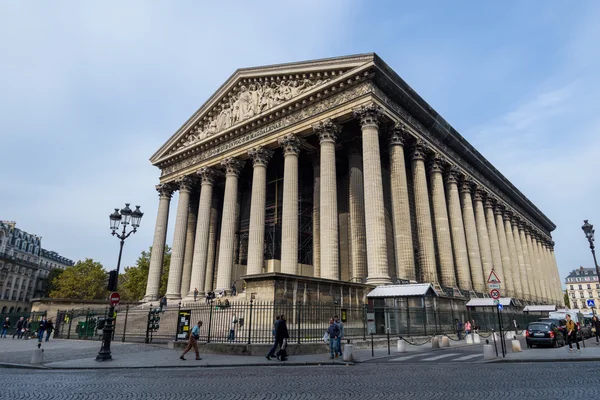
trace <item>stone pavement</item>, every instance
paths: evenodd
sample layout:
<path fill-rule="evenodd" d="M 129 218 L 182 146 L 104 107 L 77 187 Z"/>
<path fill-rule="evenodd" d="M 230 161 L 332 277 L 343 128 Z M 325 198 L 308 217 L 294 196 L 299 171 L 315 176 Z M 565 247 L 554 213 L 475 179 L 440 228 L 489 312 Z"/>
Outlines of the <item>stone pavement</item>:
<path fill-rule="evenodd" d="M 563 362 L 586 361 L 600 361 L 600 345 L 596 344 L 595 339 L 589 339 L 585 341 L 586 348 L 581 341 L 580 344 L 581 352 L 575 352 L 576 347 L 573 345 L 574 351 L 570 353 L 568 345 L 558 348 L 535 348 L 529 349 L 522 345 L 522 352 L 509 354 L 504 359 L 500 358 L 493 362 Z"/>

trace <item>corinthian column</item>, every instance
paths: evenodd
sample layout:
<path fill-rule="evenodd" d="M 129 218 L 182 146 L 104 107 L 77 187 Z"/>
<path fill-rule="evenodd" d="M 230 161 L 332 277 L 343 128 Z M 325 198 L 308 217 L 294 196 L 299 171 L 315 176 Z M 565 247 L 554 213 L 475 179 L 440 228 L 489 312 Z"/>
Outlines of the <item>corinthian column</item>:
<path fill-rule="evenodd" d="M 188 298 L 193 298 L 194 291 L 197 287 L 199 292 L 205 292 L 205 282 L 207 267 L 207 261 L 209 237 L 210 220 L 211 206 L 213 194 L 213 188 L 215 176 L 215 171 L 207 167 L 203 167 L 197 173 L 201 180 L 201 189 L 198 207 L 198 222 L 196 226 L 196 232 L 194 248 L 194 256 L 192 266 L 192 272 L 190 284 L 188 288 Z"/>
<path fill-rule="evenodd" d="M 238 192 L 238 180 L 239 174 L 243 166 L 242 162 L 232 157 L 220 161 L 226 172 L 226 178 L 221 227 L 220 242 L 218 258 L 217 277 L 217 290 L 224 289 L 228 294 L 232 283 L 231 278 L 233 264 L 236 221 L 236 212 Z"/>
<path fill-rule="evenodd" d="M 525 229 L 525 233 L 528 247 L 529 250 L 532 269 L 532 274 L 534 278 L 536 301 L 541 303 L 542 299 L 542 293 L 539 274 L 536 251 L 536 247 L 533 240 L 531 227 L 527 226 Z"/>
<path fill-rule="evenodd" d="M 375 285 L 387 284 L 391 282 L 388 268 L 385 217 L 381 165 L 381 159 L 379 145 L 379 129 L 378 124 L 381 113 L 381 109 L 376 104 L 369 104 L 353 111 L 360 124 L 362 131 L 364 182 L 364 191 L 369 197 L 369 206 L 365 208 L 365 216 L 368 270 L 367 283 Z"/>
<path fill-rule="evenodd" d="M 298 158 L 300 150 L 300 141 L 295 135 L 291 134 L 279 139 L 279 143 L 282 148 L 284 156 L 284 179 L 283 194 L 282 217 L 282 234 L 281 257 L 281 272 L 296 275 L 298 271 Z"/>
<path fill-rule="evenodd" d="M 360 141 L 355 139 L 350 145 L 349 152 L 349 199 L 350 229 L 350 241 L 351 261 L 352 269 L 351 274 L 353 278 L 363 282 L 367 275 L 367 247 L 366 238 L 364 196 L 363 166 Z"/>
<path fill-rule="evenodd" d="M 481 257 L 483 271 L 484 285 L 485 286 L 485 281 L 493 268 L 493 261 L 489 234 L 486 223 L 486 219 L 483 202 L 483 197 L 485 193 L 478 188 L 475 192 L 473 200 L 474 200 L 475 216 L 477 234 Z"/>
<path fill-rule="evenodd" d="M 220 197 L 213 189 L 213 194 L 211 203 L 210 216 L 207 257 L 206 266 L 204 292 L 214 291 L 213 283 L 214 284 L 215 261 L 217 250 L 218 221 L 220 205 Z"/>
<path fill-rule="evenodd" d="M 440 274 L 441 282 L 443 286 L 452 288 L 456 287 L 456 278 L 454 268 L 454 263 L 450 230 L 443 178 L 443 165 L 444 161 L 439 155 L 434 155 L 430 168 L 430 173 L 435 233 L 436 234 L 440 268 Z"/>
<path fill-rule="evenodd" d="M 544 271 L 547 277 L 548 285 L 547 289 L 550 302 L 555 304 L 556 293 L 555 289 L 556 285 L 556 278 L 550 265 L 548 255 L 547 239 L 542 241 L 542 255 L 544 262 Z"/>
<path fill-rule="evenodd" d="M 539 283 L 540 293 L 540 300 L 545 303 L 547 300 L 546 286 L 543 272 L 542 268 L 542 264 L 540 254 L 540 249 L 539 244 L 537 238 L 537 233 L 532 233 L 531 238 L 532 236 L 532 244 L 534 252 L 534 256 L 536 261 L 536 276 Z"/>
<path fill-rule="evenodd" d="M 412 155 L 412 163 L 417 229 L 417 236 L 419 244 L 419 260 L 421 268 L 423 282 L 438 283 L 435 254 L 434 240 L 427 181 L 425 166 L 424 162 L 425 158 L 426 146 L 422 140 L 418 140 L 413 148 Z"/>
<path fill-rule="evenodd" d="M 389 141 L 390 173 L 394 240 L 397 277 L 402 279 L 415 280 L 416 276 L 414 258 L 414 252 L 409 199 L 405 161 L 404 148 L 406 140 L 410 137 L 403 124 L 396 123 L 391 133 Z"/>
<path fill-rule="evenodd" d="M 515 297 L 515 292 L 513 282 L 513 278 L 512 263 L 503 222 L 503 211 L 501 207 L 497 205 L 494 211 L 496 219 L 496 225 L 502 259 L 503 272 L 504 278 L 504 286 L 506 289 L 506 297 Z"/>
<path fill-rule="evenodd" d="M 181 284 L 185 247 L 186 236 L 189 208 L 189 201 L 193 180 L 186 176 L 179 181 L 179 198 L 174 231 L 173 242 L 166 295 L 168 300 L 176 300 L 181 299 Z"/>
<path fill-rule="evenodd" d="M 458 187 L 458 183 L 459 171 L 453 167 L 446 176 L 446 185 L 448 196 L 448 202 L 449 216 L 456 267 L 458 285 L 461 290 L 469 291 L 473 289 L 469 267 L 469 263 L 467 245 Z"/>
<path fill-rule="evenodd" d="M 317 124 L 313 125 L 314 132 L 319 136 L 320 144 L 320 243 L 321 278 L 339 280 L 340 276 L 339 265 L 338 218 L 336 169 L 335 160 L 335 142 L 340 131 L 340 127 L 332 122 L 329 118 Z"/>
<path fill-rule="evenodd" d="M 550 256 L 550 261 L 555 274 L 557 278 L 557 294 L 558 296 L 557 301 L 559 305 L 564 306 L 564 298 L 560 280 L 560 277 L 554 251 L 554 247 L 555 243 L 551 240 L 549 248 Z"/>
<path fill-rule="evenodd" d="M 317 154 L 313 161 L 313 261 L 314 277 L 321 277 L 321 264 L 320 259 L 321 255 L 320 251 L 320 168 L 319 155 Z"/>
<path fill-rule="evenodd" d="M 465 179 L 461 186 L 462 209 L 465 228 L 466 238 L 469 255 L 470 271 L 474 290 L 481 293 L 486 293 L 486 288 L 485 279 L 483 273 L 480 251 L 479 247 L 477 231 L 474 214 L 471 193 L 473 183 L 469 179 Z"/>
<path fill-rule="evenodd" d="M 520 242 L 523 254 L 525 266 L 527 281 L 527 290 L 529 295 L 528 301 L 535 301 L 536 297 L 535 285 L 534 281 L 535 279 L 532 268 L 530 250 L 527 244 L 523 223 L 518 223 L 519 242 Z"/>
<path fill-rule="evenodd" d="M 523 295 L 522 299 L 529 300 L 531 299 L 529 289 L 529 284 L 527 274 L 527 269 L 525 261 L 523 249 L 521 244 L 520 239 L 517 220 L 512 217 L 511 221 L 513 237 L 515 245 L 519 268 L 519 276 L 521 283 L 521 287 Z"/>
<path fill-rule="evenodd" d="M 485 209 L 486 222 L 490 244 L 492 259 L 492 265 L 496 274 L 502 283 L 505 283 L 503 266 L 499 240 L 495 221 L 493 208 L 494 208 L 492 199 L 489 195 L 485 201 L 484 207 Z"/>
<path fill-rule="evenodd" d="M 513 236 L 511 222 L 511 215 L 509 212 L 505 212 L 503 216 L 505 231 L 511 262 L 511 268 L 514 291 L 514 295 L 518 298 L 523 300 L 523 293 L 520 274 L 518 258 L 515 243 Z"/>
<path fill-rule="evenodd" d="M 143 300 L 145 302 L 156 301 L 159 295 L 159 291 L 164 254 L 168 222 L 169 207 L 174 187 L 170 184 L 163 184 L 155 186 L 159 194 L 159 205 L 152 248 L 151 253 L 146 293 Z"/>
<path fill-rule="evenodd" d="M 187 227 L 185 247 L 183 268 L 180 292 L 182 296 L 187 295 L 190 287 L 191 276 L 194 251 L 195 233 L 197 224 L 198 204 L 195 200 L 198 200 L 192 195 L 190 202 Z"/>
<path fill-rule="evenodd" d="M 266 187 L 266 173 L 268 163 L 272 157 L 273 152 L 262 147 L 258 147 L 248 151 L 249 156 L 253 159 L 253 174 L 252 187 L 248 244 L 247 271 L 247 275 L 261 274 L 264 263 L 264 245 L 265 223 Z"/>

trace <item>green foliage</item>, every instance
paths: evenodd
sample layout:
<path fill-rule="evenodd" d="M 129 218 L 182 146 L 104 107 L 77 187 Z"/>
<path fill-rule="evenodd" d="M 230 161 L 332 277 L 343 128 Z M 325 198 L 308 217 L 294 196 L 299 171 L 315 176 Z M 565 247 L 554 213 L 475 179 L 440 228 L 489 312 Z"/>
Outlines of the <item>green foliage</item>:
<path fill-rule="evenodd" d="M 47 277 L 42 280 L 42 292 L 40 296 L 45 298 L 49 297 L 50 293 L 58 289 L 56 285 L 56 278 L 60 277 L 63 274 L 64 270 L 60 268 L 54 268 L 50 270 L 50 271 Z"/>
<path fill-rule="evenodd" d="M 564 295 L 564 300 L 565 306 L 569 309 L 571 308 L 570 303 L 570 299 L 568 295 L 568 291 L 565 290 Z"/>
<path fill-rule="evenodd" d="M 49 283 L 56 289 L 49 292 L 49 297 L 54 298 L 60 298 L 84 300 L 99 300 L 106 299 L 108 292 L 106 286 L 107 278 L 107 274 L 100 263 L 88 258 L 84 261 L 78 261 L 74 266 L 68 267 L 60 274 Z"/>
<path fill-rule="evenodd" d="M 124 273 L 119 276 L 119 292 L 123 300 L 130 301 L 139 301 L 145 296 L 152 248 L 147 251 L 143 251 L 137 260 L 135 266 L 126 267 Z M 162 296 L 166 293 L 166 288 L 171 255 L 171 249 L 166 245 L 161 276 L 161 282 L 159 291 L 159 295 Z"/>

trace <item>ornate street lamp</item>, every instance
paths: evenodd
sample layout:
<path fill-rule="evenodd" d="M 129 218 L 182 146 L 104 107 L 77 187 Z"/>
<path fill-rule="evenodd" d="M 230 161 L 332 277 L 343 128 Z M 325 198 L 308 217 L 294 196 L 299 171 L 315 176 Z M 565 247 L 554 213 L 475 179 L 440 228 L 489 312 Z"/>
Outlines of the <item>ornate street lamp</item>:
<path fill-rule="evenodd" d="M 110 228 L 112 231 L 112 235 L 120 239 L 120 249 L 118 259 L 117 267 L 116 271 L 111 271 L 110 274 L 114 274 L 114 280 L 109 278 L 109 290 L 116 290 L 124 242 L 131 234 L 136 232 L 140 225 L 143 214 L 140 210 L 140 206 L 136 206 L 136 208 L 133 212 L 129 207 L 130 203 L 126 203 L 125 207 L 119 211 L 118 207 L 109 217 L 110 221 Z M 106 361 L 112 359 L 110 347 L 113 331 L 113 326 L 115 307 L 111 304 L 105 323 L 103 330 L 103 336 L 101 348 L 96 358 L 97 361 Z M 121 234 L 117 233 L 120 224 L 123 226 Z M 127 226 L 131 223 L 133 229 L 127 232 Z"/>
<path fill-rule="evenodd" d="M 584 225 L 582 226 L 582 230 L 583 230 L 585 235 L 588 240 L 593 257 L 597 275 L 597 280 L 598 278 L 600 283 L 600 269 L 597 262 L 595 252 L 594 240 L 594 236 L 595 230 L 593 229 L 593 225 L 588 222 L 588 220 L 584 220 Z M 593 311 L 595 311 L 594 308 Z"/>

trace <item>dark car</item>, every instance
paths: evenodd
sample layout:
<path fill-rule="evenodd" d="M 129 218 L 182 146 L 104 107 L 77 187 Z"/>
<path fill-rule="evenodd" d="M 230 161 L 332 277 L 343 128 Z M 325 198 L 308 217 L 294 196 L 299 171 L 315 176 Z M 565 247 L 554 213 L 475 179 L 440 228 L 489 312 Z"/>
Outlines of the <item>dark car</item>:
<path fill-rule="evenodd" d="M 525 334 L 528 349 L 534 346 L 548 346 L 557 347 L 565 345 L 565 339 L 563 335 L 556 324 L 552 322 L 540 321 L 533 322 L 528 325 Z"/>
<path fill-rule="evenodd" d="M 561 333 L 565 342 L 567 341 L 566 321 L 565 319 L 545 318 L 541 318 L 537 321 L 542 322 L 552 323 L 557 326 L 557 327 Z"/>

